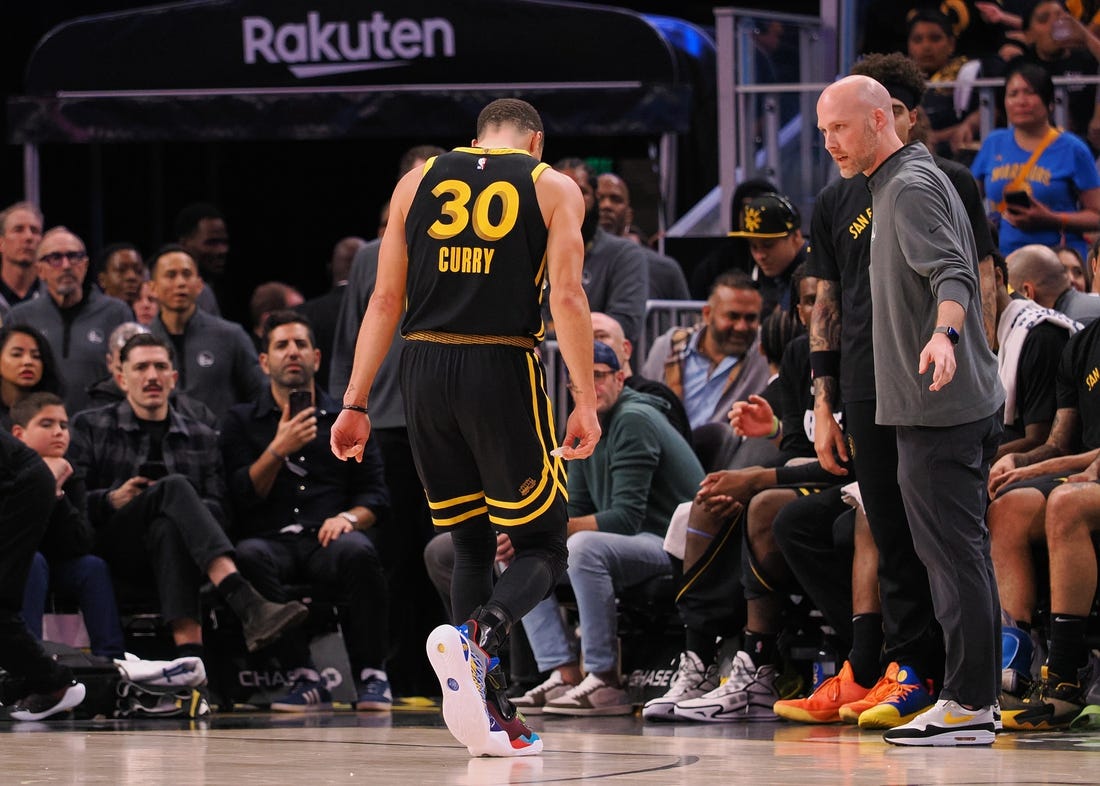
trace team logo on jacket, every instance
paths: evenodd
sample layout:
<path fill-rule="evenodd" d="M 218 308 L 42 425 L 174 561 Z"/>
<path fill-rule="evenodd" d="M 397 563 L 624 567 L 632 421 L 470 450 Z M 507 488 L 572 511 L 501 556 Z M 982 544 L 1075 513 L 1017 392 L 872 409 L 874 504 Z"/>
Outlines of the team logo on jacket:
<path fill-rule="evenodd" d="M 212 352 L 203 350 L 196 357 L 196 361 L 199 367 L 204 368 L 208 368 L 213 366 L 215 362 L 215 358 Z"/>
<path fill-rule="evenodd" d="M 105 341 L 105 336 L 101 330 L 92 328 L 87 334 L 87 339 L 89 343 L 96 344 L 103 344 Z"/>
<path fill-rule="evenodd" d="M 523 482 L 519 488 L 519 492 L 522 496 L 526 496 L 534 490 L 537 485 L 535 479 L 529 478 Z"/>
<path fill-rule="evenodd" d="M 487 162 L 487 157 L 479 157 L 477 164 L 477 170 L 484 170 Z"/>

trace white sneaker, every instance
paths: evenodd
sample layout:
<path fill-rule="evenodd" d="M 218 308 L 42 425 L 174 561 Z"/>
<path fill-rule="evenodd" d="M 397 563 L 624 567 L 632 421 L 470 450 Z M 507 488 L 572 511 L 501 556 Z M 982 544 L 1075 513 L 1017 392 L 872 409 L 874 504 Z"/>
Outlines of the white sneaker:
<path fill-rule="evenodd" d="M 13 720 L 26 721 L 39 721 L 76 707 L 84 700 L 86 693 L 85 684 L 75 681 L 54 692 L 43 694 L 32 694 L 19 701 L 10 712 L 10 716 Z"/>
<path fill-rule="evenodd" d="M 512 704 L 518 708 L 526 715 L 537 715 L 542 714 L 546 703 L 563 695 L 575 686 L 565 682 L 559 670 L 553 670 L 549 678 L 542 683 L 531 689 L 521 696 L 512 699 Z"/>
<path fill-rule="evenodd" d="M 907 723 L 889 730 L 884 735 L 884 741 L 895 745 L 930 746 L 988 745 L 993 744 L 995 737 L 994 707 L 989 706 L 974 710 L 968 710 L 952 700 L 939 700 L 932 706 Z"/>
<path fill-rule="evenodd" d="M 546 703 L 543 708 L 544 713 L 565 715 L 592 716 L 625 715 L 633 713 L 635 707 L 630 701 L 626 691 L 619 687 L 607 684 L 594 673 L 589 673 L 580 684 L 571 688 L 560 696 Z"/>
<path fill-rule="evenodd" d="M 699 697 L 716 688 L 719 684 L 718 669 L 716 664 L 705 667 L 700 659 L 694 652 L 686 651 L 680 654 L 678 668 L 670 683 L 669 690 L 663 695 L 646 702 L 642 711 L 642 719 L 660 721 L 676 721 L 675 708 L 678 702 Z"/>
<path fill-rule="evenodd" d="M 442 713 L 448 729 L 457 740 L 468 748 L 472 755 L 481 755 L 481 750 L 491 744 L 491 722 L 486 705 L 486 673 L 491 668 L 487 654 L 469 637 L 466 626 L 440 625 L 429 634 L 426 644 L 428 658 L 440 682 L 442 697 Z"/>
<path fill-rule="evenodd" d="M 733 661 L 731 673 L 723 683 L 714 689 L 696 698 L 685 699 L 676 704 L 674 711 L 676 716 L 683 719 L 716 722 L 772 721 L 779 720 L 772 707 L 780 697 L 775 686 L 777 673 L 774 666 L 767 665 L 757 668 L 748 653 L 739 651 Z"/>

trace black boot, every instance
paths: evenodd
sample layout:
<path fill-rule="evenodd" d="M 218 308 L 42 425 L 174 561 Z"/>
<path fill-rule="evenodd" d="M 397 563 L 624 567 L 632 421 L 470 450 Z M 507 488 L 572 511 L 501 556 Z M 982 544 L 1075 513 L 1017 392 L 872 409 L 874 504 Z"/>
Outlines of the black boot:
<path fill-rule="evenodd" d="M 223 588 L 224 582 L 218 586 L 227 603 L 241 621 L 246 645 L 249 652 L 254 652 L 272 643 L 288 630 L 303 623 L 308 616 L 308 608 L 297 600 L 286 603 L 274 603 L 261 596 L 250 583 L 241 578 L 239 581 L 230 581 L 231 588 Z"/>

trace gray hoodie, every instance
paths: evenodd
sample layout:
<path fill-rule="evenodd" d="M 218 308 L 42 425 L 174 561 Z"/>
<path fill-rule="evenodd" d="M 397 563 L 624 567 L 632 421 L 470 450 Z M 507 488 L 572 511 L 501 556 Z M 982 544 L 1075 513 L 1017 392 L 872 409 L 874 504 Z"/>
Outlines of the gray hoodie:
<path fill-rule="evenodd" d="M 948 427 L 976 421 L 994 414 L 1004 401 L 1004 391 L 998 378 L 996 359 L 987 344 L 982 322 L 975 243 L 968 216 L 954 188 L 922 144 L 905 145 L 879 166 L 867 181 L 872 195 L 872 228 L 870 258 L 870 279 L 873 309 L 872 330 L 877 398 L 876 422 L 885 425 Z M 960 303 L 966 311 L 960 341 L 955 350 L 957 369 L 951 382 L 938 392 L 929 391 L 934 368 L 919 376 L 919 355 L 936 328 L 938 303 L 948 300 Z"/>

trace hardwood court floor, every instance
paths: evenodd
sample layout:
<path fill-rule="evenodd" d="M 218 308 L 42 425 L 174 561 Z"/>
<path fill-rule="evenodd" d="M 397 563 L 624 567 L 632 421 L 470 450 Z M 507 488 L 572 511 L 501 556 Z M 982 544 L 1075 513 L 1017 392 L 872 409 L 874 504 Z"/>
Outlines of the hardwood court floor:
<path fill-rule="evenodd" d="M 438 712 L 397 710 L 391 715 L 343 712 L 293 716 L 264 713 L 224 713 L 200 724 L 175 721 L 66 721 L 36 724 L 0 723 L 0 784 L 115 784 L 122 786 L 222 784 L 391 784 L 399 786 L 418 784 L 679 784 L 701 786 L 716 784 L 952 784 L 1094 784 L 1100 782 L 1100 734 L 1056 733 L 1000 736 L 992 748 L 898 748 L 882 743 L 880 735 L 842 726 L 814 727 L 783 723 L 728 725 L 642 723 L 640 717 L 589 719 L 538 717 L 530 723 L 543 736 L 546 748 L 541 756 L 510 759 L 471 759 L 445 729 Z"/>

